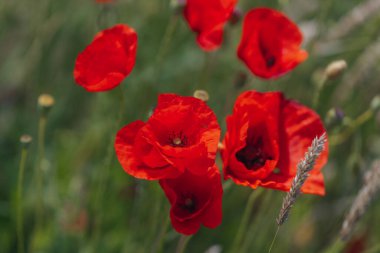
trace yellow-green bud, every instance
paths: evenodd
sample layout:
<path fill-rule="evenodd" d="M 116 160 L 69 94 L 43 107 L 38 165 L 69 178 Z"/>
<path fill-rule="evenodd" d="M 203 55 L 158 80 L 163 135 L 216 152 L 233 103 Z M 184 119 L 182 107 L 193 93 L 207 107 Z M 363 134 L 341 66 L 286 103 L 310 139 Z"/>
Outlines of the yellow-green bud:
<path fill-rule="evenodd" d="M 20 137 L 20 141 L 24 148 L 28 148 L 30 144 L 32 141 L 32 137 L 30 135 L 24 134 Z"/>
<path fill-rule="evenodd" d="M 203 90 L 196 90 L 193 95 L 194 97 L 199 99 L 205 102 L 207 102 L 209 99 L 209 95 L 207 91 Z"/>
<path fill-rule="evenodd" d="M 376 112 L 377 111 L 380 109 L 380 95 L 376 95 L 372 100 L 370 106 L 372 110 Z"/>
<path fill-rule="evenodd" d="M 344 60 L 337 60 L 332 62 L 326 67 L 325 72 L 326 77 L 331 80 L 336 78 L 340 75 L 341 75 L 343 71 L 347 68 L 347 62 Z"/>

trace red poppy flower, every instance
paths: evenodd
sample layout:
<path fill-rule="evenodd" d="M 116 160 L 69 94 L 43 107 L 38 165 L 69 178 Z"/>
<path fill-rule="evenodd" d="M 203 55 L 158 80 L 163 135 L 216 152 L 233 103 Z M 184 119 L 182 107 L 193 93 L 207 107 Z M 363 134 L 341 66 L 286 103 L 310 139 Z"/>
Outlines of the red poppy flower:
<path fill-rule="evenodd" d="M 198 34 L 197 39 L 197 43 L 203 50 L 207 51 L 211 51 L 217 49 L 221 45 L 223 38 L 223 31 L 225 24 L 231 16 L 235 6 L 238 0 L 187 0 L 186 3 L 183 14 L 189 25 L 192 30 Z"/>
<path fill-rule="evenodd" d="M 159 95 L 157 106 L 152 115 L 146 123 L 140 121 L 136 121 L 122 128 L 117 134 L 115 144 L 116 153 L 121 164 L 126 172 L 138 178 L 147 179 L 160 179 L 176 177 L 187 169 L 195 174 L 203 174 L 207 172 L 208 168 L 214 164 L 220 133 L 220 129 L 215 115 L 209 107 L 202 101 L 193 97 L 185 97 L 172 94 Z"/>
<path fill-rule="evenodd" d="M 302 35 L 298 27 L 282 13 L 268 8 L 258 8 L 249 11 L 244 20 L 243 33 L 241 41 L 237 52 L 238 56 L 254 74 L 262 78 L 275 78 L 280 76 L 291 70 L 306 59 L 308 55 L 306 51 L 300 49 L 300 45 L 302 41 Z"/>
<path fill-rule="evenodd" d="M 79 54 L 76 60 L 74 72 L 74 76 L 75 80 L 80 86 L 84 87 L 87 91 L 94 92 L 104 91 L 112 89 L 119 85 L 132 70 L 135 63 L 137 44 L 137 34 L 133 29 L 123 24 L 118 24 L 111 28 L 102 31 L 97 34 L 91 44 L 86 47 L 84 51 Z"/>
<path fill-rule="evenodd" d="M 225 179 L 230 178 L 236 183 L 254 188 L 260 186 L 285 191 L 289 190 L 293 179 L 296 174 L 297 164 L 304 156 L 313 139 L 326 131 L 318 115 L 310 109 L 296 102 L 285 99 L 280 92 L 261 93 L 254 91 L 248 91 L 240 95 L 235 104 L 233 112 L 227 119 L 227 132 L 224 139 L 224 146 L 222 153 Z M 324 195 L 324 182 L 321 170 L 327 161 L 328 152 L 326 144 L 326 149 L 319 158 L 313 170 L 301 190 L 305 193 Z"/>
<path fill-rule="evenodd" d="M 173 226 L 178 232 L 187 235 L 195 234 L 199 229 L 201 224 L 209 228 L 214 228 L 221 224 L 222 218 L 222 199 L 223 191 L 220 178 L 220 173 L 215 165 L 208 170 L 206 175 L 199 176 L 186 172 L 179 177 L 174 179 L 170 179 L 160 180 L 160 184 L 164 191 L 171 205 L 170 214 L 171 221 Z"/>

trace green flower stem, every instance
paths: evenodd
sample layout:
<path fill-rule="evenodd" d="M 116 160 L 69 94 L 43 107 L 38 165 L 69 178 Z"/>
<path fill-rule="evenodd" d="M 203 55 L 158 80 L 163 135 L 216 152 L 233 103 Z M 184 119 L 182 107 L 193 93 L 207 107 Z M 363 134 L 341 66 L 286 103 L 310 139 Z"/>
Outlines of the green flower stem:
<path fill-rule="evenodd" d="M 17 187 L 17 220 L 16 218 L 17 226 L 18 247 L 18 251 L 19 253 L 23 253 L 25 252 L 24 248 L 24 244 L 23 223 L 23 211 L 22 206 L 23 202 L 22 198 L 23 186 L 23 182 L 25 167 L 28 151 L 27 147 L 23 147 L 21 153 L 21 157 L 19 167 L 19 171 Z"/>
<path fill-rule="evenodd" d="M 40 120 L 39 118 L 38 133 L 38 157 L 36 171 L 36 188 L 37 192 L 36 211 L 36 218 L 35 216 L 36 224 L 36 228 L 39 229 L 41 228 L 44 214 L 43 199 L 43 193 L 44 195 L 43 186 L 43 162 L 45 158 L 45 135 L 46 131 L 47 117 L 46 113 L 41 113 Z"/>
<path fill-rule="evenodd" d="M 98 178 L 99 182 L 96 190 L 94 204 L 95 210 L 98 214 L 95 220 L 94 230 L 92 235 L 94 244 L 97 245 L 101 230 L 102 221 L 104 213 L 102 202 L 105 195 L 106 197 L 107 183 L 109 182 L 110 174 L 114 161 L 115 161 L 113 148 L 114 146 L 114 139 L 116 132 L 120 126 L 125 110 L 125 97 L 123 89 L 120 86 L 118 87 L 120 96 L 119 101 L 120 99 L 119 111 L 114 125 L 112 128 L 111 134 L 107 148 L 105 157 L 103 162 L 104 166 L 98 173 Z"/>
<path fill-rule="evenodd" d="M 370 108 L 369 108 L 355 119 L 350 124 L 346 129 L 338 134 L 330 136 L 329 141 L 330 145 L 338 145 L 342 143 L 348 139 L 355 131 L 358 128 L 372 118 L 374 114 L 374 111 Z"/>
<path fill-rule="evenodd" d="M 327 78 L 325 74 L 320 81 L 316 84 L 316 88 L 313 99 L 313 107 L 316 111 L 318 109 L 320 98 L 322 91 L 328 79 Z"/>
<path fill-rule="evenodd" d="M 178 242 L 176 250 L 176 253 L 184 253 L 187 245 L 188 245 L 188 243 L 192 237 L 192 235 L 189 236 L 181 235 Z"/>
<path fill-rule="evenodd" d="M 248 225 L 249 218 L 253 208 L 255 201 L 261 196 L 264 191 L 260 187 L 256 190 L 252 191 L 252 192 L 249 196 L 243 215 L 234 240 L 230 251 L 231 253 L 236 252 L 240 252 L 239 248 L 243 241 L 243 237 L 247 229 Z"/>
<path fill-rule="evenodd" d="M 252 235 L 256 234 L 259 231 L 257 231 L 260 224 L 259 224 L 257 219 L 253 219 L 250 223 L 247 232 L 245 233 L 246 235 L 241 245 L 239 253 L 243 253 L 247 252 L 247 250 L 252 242 Z M 262 207 L 268 207 L 269 204 L 272 203 L 272 199 L 273 191 L 270 191 L 266 190 L 266 192 L 263 197 L 262 201 L 260 203 L 260 208 L 257 213 L 256 217 L 262 217 L 264 211 L 265 213 L 267 209 Z"/>
<path fill-rule="evenodd" d="M 164 35 L 160 44 L 156 58 L 156 63 L 155 72 L 154 76 L 157 77 L 161 71 L 161 69 L 163 65 L 163 61 L 169 49 L 175 31 L 178 23 L 179 18 L 179 14 L 173 14 L 170 19 L 166 28 Z"/>
<path fill-rule="evenodd" d="M 345 246 L 345 242 L 341 240 L 338 238 L 336 238 L 332 244 L 325 250 L 324 249 L 323 253 L 339 253 L 343 251 L 341 250 L 343 250 Z"/>
<path fill-rule="evenodd" d="M 196 87 L 198 88 L 196 89 L 202 89 L 206 90 L 207 85 L 210 71 L 213 60 L 213 56 L 212 53 L 206 52 L 204 54 L 204 62 L 201 70 L 200 77 L 200 78 Z"/>
<path fill-rule="evenodd" d="M 277 226 L 277 229 L 274 236 L 268 251 L 268 253 L 270 253 L 272 249 L 277 238 L 278 233 L 280 228 L 280 226 Z"/>
<path fill-rule="evenodd" d="M 169 216 L 166 211 L 165 216 L 164 222 L 162 225 L 158 235 L 154 243 L 152 248 L 151 253 L 157 253 L 161 252 L 161 251 L 163 244 L 164 239 L 166 234 L 167 233 L 170 222 L 170 216 Z"/>

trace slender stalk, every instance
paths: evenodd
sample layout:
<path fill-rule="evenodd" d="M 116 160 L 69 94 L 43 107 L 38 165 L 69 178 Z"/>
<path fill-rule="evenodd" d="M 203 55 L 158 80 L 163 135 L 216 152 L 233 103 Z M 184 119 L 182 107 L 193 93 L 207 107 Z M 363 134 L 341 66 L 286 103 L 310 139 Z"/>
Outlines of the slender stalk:
<path fill-rule="evenodd" d="M 326 249 L 322 252 L 325 253 L 338 253 L 342 252 L 343 248 L 344 248 L 345 244 L 343 241 L 338 238 L 336 238 L 332 244 Z"/>
<path fill-rule="evenodd" d="M 206 90 L 207 84 L 208 79 L 210 70 L 212 63 L 212 54 L 207 52 L 205 52 L 204 55 L 204 62 L 202 67 L 199 81 L 197 85 L 197 89 L 203 88 L 202 89 Z"/>
<path fill-rule="evenodd" d="M 267 207 L 272 203 L 273 203 L 272 194 L 273 196 L 273 191 L 265 191 L 265 194 L 263 194 L 263 198 L 260 202 L 260 207 L 257 212 L 257 213 L 254 218 L 250 223 L 248 229 L 245 234 L 246 234 L 238 253 L 242 253 L 249 252 L 248 249 L 253 240 L 252 235 L 254 235 L 258 233 L 262 233 L 264 232 L 262 228 L 264 226 L 262 217 L 265 216 L 268 209 Z M 261 217 L 258 220 L 257 217 Z"/>
<path fill-rule="evenodd" d="M 164 35 L 160 44 L 156 58 L 156 65 L 154 77 L 158 76 L 160 72 L 163 65 L 163 60 L 169 49 L 175 31 L 178 23 L 179 18 L 179 14 L 173 14 L 170 19 L 165 30 Z"/>
<path fill-rule="evenodd" d="M 24 248 L 24 244 L 23 223 L 23 215 L 22 202 L 23 182 L 25 167 L 28 151 L 27 147 L 23 146 L 21 153 L 21 157 L 19 167 L 19 171 L 17 187 L 17 227 L 18 247 L 18 251 L 19 253 L 23 253 L 25 252 Z"/>
<path fill-rule="evenodd" d="M 373 108 L 369 108 L 355 119 L 351 123 L 345 130 L 340 133 L 336 135 L 331 136 L 329 139 L 330 144 L 333 145 L 338 145 L 342 143 L 348 139 L 355 131 L 357 129 L 362 125 L 372 118 L 374 114 Z"/>
<path fill-rule="evenodd" d="M 250 195 L 249 196 L 245 209 L 237 232 L 230 251 L 231 253 L 236 252 L 240 252 L 239 247 L 242 243 L 243 237 L 246 232 L 249 222 L 249 218 L 252 212 L 253 207 L 256 200 L 261 196 L 264 191 L 260 187 L 256 190 L 252 191 Z"/>
<path fill-rule="evenodd" d="M 104 164 L 103 169 L 99 171 L 98 177 L 99 181 L 95 195 L 95 199 L 94 204 L 95 209 L 98 213 L 97 217 L 95 220 L 95 226 L 93 234 L 93 243 L 97 244 L 100 234 L 100 230 L 102 225 L 102 221 L 104 213 L 103 214 L 104 209 L 103 208 L 102 201 L 106 193 L 107 184 L 109 180 L 110 174 L 114 161 L 113 149 L 114 143 L 114 136 L 116 131 L 120 124 L 124 114 L 125 108 L 124 109 L 125 100 L 125 96 L 123 90 L 119 85 L 120 102 L 118 115 L 114 125 L 112 128 L 111 134 L 107 148 L 106 155 L 103 164 Z"/>
<path fill-rule="evenodd" d="M 45 135 L 46 131 L 47 119 L 49 112 L 53 106 L 55 102 L 55 100 L 53 96 L 49 94 L 41 94 L 38 98 L 38 105 L 40 110 L 40 114 L 38 128 L 38 146 L 37 165 L 35 169 L 35 174 L 37 197 L 36 203 L 35 224 L 35 229 L 38 230 L 42 227 L 44 219 L 44 205 L 43 200 L 44 192 L 43 185 L 44 181 L 43 174 L 43 168 L 45 156 Z"/>
<path fill-rule="evenodd" d="M 161 251 L 163 244 L 164 239 L 168 229 L 170 223 L 170 219 L 169 215 L 165 214 L 165 218 L 158 235 L 154 243 L 152 248 L 151 253 L 157 253 L 161 252 Z"/>
<path fill-rule="evenodd" d="M 146 247 L 150 248 L 151 252 L 157 252 L 157 246 L 158 246 L 161 233 L 165 233 L 167 224 L 166 223 L 169 218 L 168 214 L 169 210 L 168 209 L 165 205 L 163 196 L 161 194 L 157 196 L 156 195 L 156 200 L 152 209 L 149 222 L 150 230 L 151 230 L 146 236 L 148 242 Z M 151 243 L 151 242 L 153 239 L 153 247 Z M 163 215 L 161 215 L 161 211 L 163 211 Z"/>
<path fill-rule="evenodd" d="M 292 182 L 291 187 L 289 191 L 284 198 L 279 214 L 276 220 L 278 226 L 281 226 L 288 218 L 290 212 L 299 195 L 301 194 L 301 189 L 303 185 L 307 179 L 310 171 L 314 168 L 315 163 L 318 158 L 322 153 L 325 148 L 325 144 L 327 141 L 326 133 L 324 133 L 319 137 L 315 137 L 308 149 L 308 150 L 305 154 L 304 158 L 297 164 L 297 171 L 295 176 Z"/>
<path fill-rule="evenodd" d="M 176 250 L 176 253 L 184 253 L 187 245 L 189 241 L 192 237 L 192 236 L 181 235 L 178 242 Z"/>
<path fill-rule="evenodd" d="M 37 229 L 41 228 L 44 214 L 43 199 L 43 193 L 44 195 L 43 188 L 43 164 L 45 156 L 45 136 L 47 120 L 47 115 L 44 113 L 42 113 L 39 120 L 38 129 L 38 158 L 36 172 L 36 183 L 37 195 L 36 218 L 36 227 Z"/>
<path fill-rule="evenodd" d="M 280 227 L 281 226 L 277 226 L 277 229 L 272 241 L 268 251 L 268 253 L 270 253 L 273 247 L 277 237 Z"/>
<path fill-rule="evenodd" d="M 316 88 L 313 99 L 313 108 L 316 109 L 318 108 L 320 99 L 320 96 L 327 80 L 328 80 L 326 76 L 324 75 L 320 81 L 316 84 Z"/>

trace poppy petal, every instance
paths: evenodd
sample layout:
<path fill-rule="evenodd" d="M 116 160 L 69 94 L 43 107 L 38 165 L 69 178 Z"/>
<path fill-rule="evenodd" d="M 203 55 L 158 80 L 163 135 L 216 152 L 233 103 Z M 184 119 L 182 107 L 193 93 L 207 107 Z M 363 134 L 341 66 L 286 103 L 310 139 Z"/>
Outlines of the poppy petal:
<path fill-rule="evenodd" d="M 235 6 L 238 0 L 210 0 L 206 1 L 202 0 L 187 0 L 186 3 L 183 14 L 188 23 L 189 27 L 198 34 L 197 37 L 197 42 L 200 47 L 205 51 L 212 51 L 218 49 L 222 43 L 225 23 L 228 21 L 232 14 Z"/>
<path fill-rule="evenodd" d="M 222 197 L 223 191 L 220 179 L 220 174 L 216 166 L 214 165 L 208 169 L 207 174 L 201 175 L 195 175 L 187 171 L 178 177 L 173 179 L 168 179 L 160 180 L 160 184 L 171 205 L 170 216 L 173 227 L 180 233 L 187 235 L 193 234 L 197 232 L 202 224 L 207 227 L 214 228 L 220 224 L 222 219 Z"/>
<path fill-rule="evenodd" d="M 170 178 L 177 177 L 181 172 L 174 167 L 168 164 L 160 164 L 160 166 L 149 166 L 150 164 L 144 163 L 136 153 L 135 141 L 138 134 L 140 130 L 144 127 L 145 123 L 141 121 L 136 121 L 131 123 L 119 130 L 116 136 L 115 143 L 114 147 L 115 147 L 116 154 L 119 161 L 124 170 L 129 174 L 137 178 L 151 180 L 166 178 Z"/>
<path fill-rule="evenodd" d="M 137 47 L 137 34 L 133 29 L 123 24 L 119 24 L 102 31 L 97 34 L 91 44 L 86 47 L 84 51 L 79 54 L 76 60 L 74 72 L 74 78 L 77 84 L 81 86 L 90 92 L 97 92 L 109 90 L 114 88 L 117 86 L 127 77 L 134 67 Z"/>
<path fill-rule="evenodd" d="M 244 19 L 243 30 L 243 34 L 237 52 L 238 56 L 256 76 L 267 79 L 272 78 L 277 78 L 293 69 L 307 58 L 308 53 L 300 48 L 303 39 L 302 34 L 297 25 L 280 12 L 267 8 L 257 8 L 248 12 Z"/>

